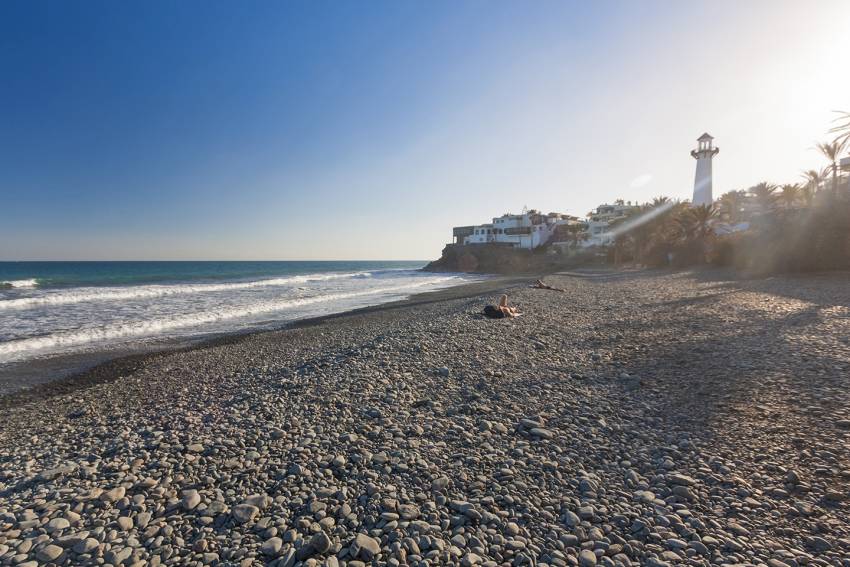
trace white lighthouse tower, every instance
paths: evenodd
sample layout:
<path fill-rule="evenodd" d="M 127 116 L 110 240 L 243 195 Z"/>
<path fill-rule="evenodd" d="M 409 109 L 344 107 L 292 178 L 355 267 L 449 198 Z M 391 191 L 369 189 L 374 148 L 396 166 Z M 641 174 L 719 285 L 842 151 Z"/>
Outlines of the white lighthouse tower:
<path fill-rule="evenodd" d="M 719 148 L 713 146 L 713 137 L 706 133 L 698 138 L 698 148 L 690 153 L 697 161 L 692 202 L 692 206 L 709 205 L 713 203 L 712 186 L 712 159 L 719 152 Z"/>

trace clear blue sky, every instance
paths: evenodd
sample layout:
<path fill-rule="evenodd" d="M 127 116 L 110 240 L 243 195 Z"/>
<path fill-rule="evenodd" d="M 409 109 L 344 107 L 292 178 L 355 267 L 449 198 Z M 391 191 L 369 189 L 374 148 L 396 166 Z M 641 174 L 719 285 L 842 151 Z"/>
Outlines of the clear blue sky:
<path fill-rule="evenodd" d="M 583 214 L 603 200 L 690 196 L 694 165 L 687 153 L 706 129 L 717 137 L 716 192 L 746 187 L 758 181 L 795 182 L 799 170 L 821 164 L 811 148 L 829 127 L 830 111 L 850 106 L 850 75 L 845 71 L 850 44 L 850 2 L 476 2 L 156 2 L 7 2 L 0 3 L 0 259 L 425 259 L 437 256 L 453 225 L 480 222 L 523 206 Z"/>

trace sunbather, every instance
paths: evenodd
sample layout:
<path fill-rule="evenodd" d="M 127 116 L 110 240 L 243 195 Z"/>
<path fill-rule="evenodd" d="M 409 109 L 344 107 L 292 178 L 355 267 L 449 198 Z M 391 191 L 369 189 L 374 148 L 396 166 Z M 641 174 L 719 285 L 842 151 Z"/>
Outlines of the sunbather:
<path fill-rule="evenodd" d="M 485 316 L 492 318 L 504 318 L 515 317 L 520 314 L 518 308 L 508 306 L 508 296 L 503 294 L 498 305 L 487 305 L 484 309 Z"/>
<path fill-rule="evenodd" d="M 540 278 L 534 284 L 530 286 L 531 288 L 558 291 L 562 292 L 566 291 L 565 289 L 557 288 L 544 283 Z"/>

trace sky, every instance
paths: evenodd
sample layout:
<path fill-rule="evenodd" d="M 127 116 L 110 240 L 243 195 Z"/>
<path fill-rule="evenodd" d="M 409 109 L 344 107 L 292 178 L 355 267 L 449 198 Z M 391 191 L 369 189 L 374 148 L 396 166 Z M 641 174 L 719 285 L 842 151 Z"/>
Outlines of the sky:
<path fill-rule="evenodd" d="M 492 217 L 529 208 L 583 215 L 599 204 L 620 198 L 641 203 L 659 195 L 685 199 L 691 196 L 695 163 L 689 154 L 704 131 L 713 135 L 720 152 L 714 161 L 714 195 L 764 182 L 799 182 L 800 170 L 826 165 L 812 147 L 825 140 L 836 110 L 850 110 L 850 2 L 716 1 L 569 2 L 417 1 L 147 1 L 142 2 L 6 0 L 0 4 L 0 260 L 433 259 L 451 238 L 451 226 L 488 222 Z"/>

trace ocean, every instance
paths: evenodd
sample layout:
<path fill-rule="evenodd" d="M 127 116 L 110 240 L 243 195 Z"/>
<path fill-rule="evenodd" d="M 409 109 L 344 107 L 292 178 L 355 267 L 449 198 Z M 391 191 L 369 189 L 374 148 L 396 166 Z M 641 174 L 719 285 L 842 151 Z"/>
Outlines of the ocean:
<path fill-rule="evenodd" d="M 331 314 L 403 299 L 411 295 L 457 285 L 477 279 L 466 274 L 441 274 L 418 271 L 425 262 L 382 261 L 343 261 L 199 262 L 0 262 L 0 367 L 60 355 L 76 355 L 107 350 L 136 351 L 167 341 L 202 338 L 228 333 L 275 328 L 299 319 Z"/>

